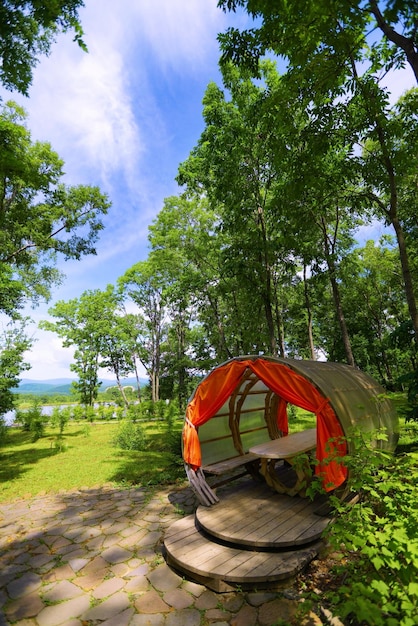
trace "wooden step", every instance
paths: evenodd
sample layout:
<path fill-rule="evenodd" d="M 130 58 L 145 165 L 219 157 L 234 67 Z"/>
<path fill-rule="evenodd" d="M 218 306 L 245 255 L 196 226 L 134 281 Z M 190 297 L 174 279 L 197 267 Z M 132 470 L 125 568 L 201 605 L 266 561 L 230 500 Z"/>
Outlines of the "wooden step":
<path fill-rule="evenodd" d="M 292 497 L 274 492 L 268 485 L 245 481 L 230 488 L 230 493 L 223 493 L 219 503 L 211 507 L 199 506 L 196 512 L 197 523 L 206 533 L 223 542 L 235 546 L 256 549 L 270 549 L 277 550 L 305 545 L 318 540 L 331 520 L 325 515 L 317 515 L 324 507 L 324 499 L 319 499 L 314 502 L 307 498 Z"/>
<path fill-rule="evenodd" d="M 187 577 L 217 592 L 226 592 L 239 587 L 246 589 L 270 589 L 280 587 L 280 582 L 293 577 L 301 571 L 318 553 L 320 541 L 296 550 L 268 551 L 257 551 L 224 545 L 208 537 L 197 527 L 194 514 L 174 522 L 167 530 L 164 541 L 166 561 L 169 565 Z"/>

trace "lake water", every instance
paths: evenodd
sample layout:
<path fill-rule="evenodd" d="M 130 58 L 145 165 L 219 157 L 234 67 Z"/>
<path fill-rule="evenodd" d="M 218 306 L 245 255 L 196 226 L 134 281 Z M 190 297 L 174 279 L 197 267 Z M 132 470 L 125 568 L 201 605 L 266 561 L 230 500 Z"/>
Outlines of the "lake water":
<path fill-rule="evenodd" d="M 67 406 L 72 406 L 70 405 L 42 405 L 42 414 L 47 415 L 51 415 L 54 408 L 63 408 Z M 15 409 L 6 413 L 3 417 L 4 421 L 5 421 L 6 425 L 10 426 L 14 423 L 15 415 L 16 414 Z M 115 404 L 111 403 L 105 403 L 105 406 L 116 406 Z M 95 404 L 94 407 L 97 408 L 100 404 Z"/>
<path fill-rule="evenodd" d="M 13 424 L 15 417 L 15 410 L 13 410 L 8 412 L 2 417 L 7 425 L 9 425 Z M 46 405 L 41 407 L 42 409 L 42 413 L 45 415 L 51 415 L 54 408 L 54 406 Z M 63 407 L 58 407 L 61 408 Z"/>

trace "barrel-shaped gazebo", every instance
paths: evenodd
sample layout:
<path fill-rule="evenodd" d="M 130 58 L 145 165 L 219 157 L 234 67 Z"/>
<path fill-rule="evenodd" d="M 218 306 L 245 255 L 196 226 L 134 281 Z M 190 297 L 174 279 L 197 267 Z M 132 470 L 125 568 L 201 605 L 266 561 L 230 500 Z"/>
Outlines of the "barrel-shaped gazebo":
<path fill-rule="evenodd" d="M 317 439 L 316 452 L 317 463 L 315 471 L 321 475 L 326 491 L 342 486 L 348 475 L 344 464 L 330 459 L 347 455 L 347 439 L 354 428 L 364 432 L 380 430 L 386 431 L 387 439 L 375 441 L 377 446 L 394 451 L 398 437 L 398 420 L 394 406 L 387 397 L 382 386 L 365 373 L 353 367 L 340 363 L 249 355 L 237 357 L 214 368 L 197 386 L 188 404 L 183 431 L 183 457 L 190 482 L 202 502 L 211 503 L 211 491 L 206 482 L 202 468 L 219 467 L 223 461 L 246 462 L 249 448 L 260 441 L 286 436 L 289 432 L 288 407 L 292 405 L 305 409 L 316 416 Z"/>

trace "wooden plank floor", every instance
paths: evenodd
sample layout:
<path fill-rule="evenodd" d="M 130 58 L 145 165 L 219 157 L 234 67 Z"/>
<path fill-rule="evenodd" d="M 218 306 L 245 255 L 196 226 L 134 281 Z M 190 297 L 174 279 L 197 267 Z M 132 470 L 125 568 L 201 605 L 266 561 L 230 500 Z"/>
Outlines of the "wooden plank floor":
<path fill-rule="evenodd" d="M 298 550 L 286 550 L 279 552 L 258 551 L 244 550 L 223 545 L 209 539 L 196 528 L 194 515 L 190 515 L 177 521 L 168 528 L 164 541 L 167 563 L 188 577 L 204 584 L 215 591 L 228 591 L 228 585 L 240 585 L 259 589 L 270 588 L 279 581 L 293 577 L 305 567 L 318 554 L 319 542 Z"/>
<path fill-rule="evenodd" d="M 276 493 L 264 483 L 244 482 L 231 486 L 230 493 L 219 494 L 220 502 L 212 507 L 199 506 L 196 512 L 197 523 L 206 533 L 225 543 L 257 549 L 280 549 L 308 544 L 320 538 L 324 530 L 329 523 L 329 518 L 319 514 L 324 505 L 324 498 L 313 502 L 309 498 L 293 497 Z"/>
<path fill-rule="evenodd" d="M 314 503 L 307 499 L 274 493 L 265 483 L 255 483 L 250 479 L 243 479 L 218 490 L 220 502 L 212 507 L 199 507 L 195 514 L 176 521 L 166 532 L 164 541 L 167 563 L 188 577 L 218 592 L 228 591 L 236 585 L 260 589 L 275 588 L 281 581 L 294 577 L 315 557 L 321 544 L 320 535 L 330 520 L 321 514 L 324 507 L 323 499 Z"/>

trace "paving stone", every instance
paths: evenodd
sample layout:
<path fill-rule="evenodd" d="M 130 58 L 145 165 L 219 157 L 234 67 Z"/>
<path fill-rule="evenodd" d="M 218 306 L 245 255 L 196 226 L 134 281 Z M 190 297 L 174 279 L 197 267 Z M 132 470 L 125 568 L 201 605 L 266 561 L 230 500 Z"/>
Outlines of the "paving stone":
<path fill-rule="evenodd" d="M 52 558 L 51 554 L 41 554 L 32 558 L 31 563 L 31 567 L 35 569 L 42 567 L 48 563 L 55 563 Z"/>
<path fill-rule="evenodd" d="M 165 626 L 200 626 L 201 617 L 200 612 L 195 609 L 183 609 L 167 616 Z M 245 626 L 249 626 L 248 622 Z"/>
<path fill-rule="evenodd" d="M 126 548 L 136 547 L 143 538 L 148 534 L 148 530 L 145 528 L 141 529 L 138 529 L 135 533 L 130 535 L 126 537 L 120 538 L 119 545 Z"/>
<path fill-rule="evenodd" d="M 190 581 L 185 581 L 183 584 L 183 589 L 191 593 L 194 597 L 198 597 L 206 590 L 206 586 Z"/>
<path fill-rule="evenodd" d="M 89 591 L 99 586 L 104 580 L 107 574 L 107 570 L 97 570 L 99 571 L 94 571 L 84 576 L 79 576 L 73 579 L 74 584 L 75 584 L 84 590 Z"/>
<path fill-rule="evenodd" d="M 43 609 L 37 616 L 37 621 L 40 626 L 57 626 L 61 624 L 67 625 L 71 619 L 82 616 L 88 609 L 90 605 L 90 600 L 88 596 L 82 594 L 82 596 L 63 602 L 53 606 L 49 606 Z"/>
<path fill-rule="evenodd" d="M 81 588 L 66 580 L 64 580 L 57 583 L 45 593 L 42 594 L 43 600 L 49 602 L 60 602 L 64 600 L 68 600 L 76 597 L 82 594 L 84 592 L 80 589 Z"/>
<path fill-rule="evenodd" d="M 102 531 L 104 535 L 113 534 L 117 534 L 126 529 L 126 523 L 118 522 L 117 522 Z"/>
<path fill-rule="evenodd" d="M 130 602 L 127 594 L 121 591 L 114 594 L 95 607 L 91 608 L 82 615 L 82 619 L 86 621 L 103 620 L 110 619 L 130 608 Z"/>
<path fill-rule="evenodd" d="M 144 591 L 148 590 L 150 584 L 146 576 L 140 576 L 129 579 L 125 586 L 126 592 L 135 594 Z"/>
<path fill-rule="evenodd" d="M 227 620 L 231 617 L 230 613 L 226 611 L 222 611 L 222 610 L 218 608 L 213 608 L 215 609 L 209 609 L 209 610 L 205 612 L 205 618 L 211 622 L 215 620 L 219 621 L 223 621 Z"/>
<path fill-rule="evenodd" d="M 271 593 L 263 592 L 258 592 L 254 593 L 248 593 L 246 597 L 249 604 L 253 606 L 258 607 L 265 603 L 269 602 L 275 598 L 275 594 Z"/>
<path fill-rule="evenodd" d="M 260 626 L 273 626 L 279 620 L 286 622 L 291 622 L 297 612 L 298 606 L 297 602 L 283 598 L 279 598 L 277 599 L 262 605 L 260 608 L 258 617 Z"/>
<path fill-rule="evenodd" d="M 39 596 L 36 592 L 24 596 L 13 601 L 5 607 L 4 611 L 8 619 L 13 622 L 26 618 L 35 617 L 45 606 L 39 597 Z"/>
<path fill-rule="evenodd" d="M 104 550 L 116 545 L 121 541 L 121 539 L 120 535 L 116 534 L 112 534 L 107 536 L 103 539 L 102 546 Z M 124 547 L 126 546 L 122 546 L 120 547 Z"/>
<path fill-rule="evenodd" d="M 138 612 L 148 614 L 162 613 L 166 613 L 171 610 L 169 606 L 165 603 L 155 590 L 152 590 L 147 592 L 135 600 L 134 604 Z"/>
<path fill-rule="evenodd" d="M 165 616 L 156 614 L 144 615 L 146 614 L 139 615 L 137 614 L 133 616 L 129 626 L 164 626 L 165 622 Z"/>
<path fill-rule="evenodd" d="M 199 598 L 196 600 L 195 605 L 196 609 L 205 610 L 211 609 L 217 607 L 219 600 L 218 596 L 213 592 L 207 590 L 201 594 Z"/>
<path fill-rule="evenodd" d="M 240 595 L 234 594 L 236 593 L 232 593 L 228 596 L 222 595 L 221 603 L 224 609 L 230 612 L 236 613 L 241 608 L 244 603 L 244 598 Z"/>
<path fill-rule="evenodd" d="M 143 538 L 139 540 L 138 545 L 142 547 L 147 546 L 153 546 L 160 540 L 162 536 L 162 532 L 148 532 Z"/>
<path fill-rule="evenodd" d="M 170 569 L 165 563 L 154 570 L 147 575 L 147 576 L 153 587 L 159 591 L 165 592 L 176 588 L 180 586 L 183 582 L 181 577 Z"/>
<path fill-rule="evenodd" d="M 63 566 L 57 567 L 49 572 L 43 579 L 47 581 L 54 580 L 59 581 L 57 580 L 72 579 L 74 576 L 74 572 L 68 564 L 64 564 Z"/>
<path fill-rule="evenodd" d="M 7 591 L 11 599 L 15 599 L 34 592 L 41 586 L 42 582 L 41 578 L 36 574 L 32 572 L 29 572 L 24 574 L 20 577 L 11 582 L 7 587 Z"/>
<path fill-rule="evenodd" d="M 68 563 L 72 570 L 76 573 L 86 566 L 89 561 L 87 560 L 89 559 L 81 558 L 69 558 Z"/>
<path fill-rule="evenodd" d="M 100 626 L 127 626 L 132 623 L 131 620 L 134 614 L 134 609 L 130 608 L 118 614 L 112 618 L 101 622 Z"/>
<path fill-rule="evenodd" d="M 101 557 L 103 556 L 98 556 L 94 558 L 94 559 L 87 563 L 87 564 L 83 569 L 82 567 L 81 573 L 84 575 L 90 574 L 92 572 L 102 570 L 107 568 L 108 567 L 108 563 Z"/>
<path fill-rule="evenodd" d="M 120 532 L 121 535 L 126 538 L 134 534 L 138 531 L 138 527 L 130 521 L 129 520 L 129 525 L 128 525 L 123 529 Z"/>
<path fill-rule="evenodd" d="M 250 626 L 258 624 L 257 617 L 257 610 L 254 606 L 246 605 L 241 608 L 239 612 L 232 618 L 230 622 L 230 626 Z"/>
<path fill-rule="evenodd" d="M 110 568 L 110 570 L 116 577 L 120 577 L 121 578 L 126 576 L 130 573 L 131 569 L 126 563 L 122 562 L 114 565 Z"/>
<path fill-rule="evenodd" d="M 109 548 L 102 553 L 102 558 L 109 563 L 115 564 L 121 562 L 126 561 L 132 557 L 132 553 L 118 546 L 113 547 Z"/>
<path fill-rule="evenodd" d="M 71 541 L 70 541 L 64 537 L 60 537 L 56 539 L 56 540 L 53 544 L 53 549 L 54 551 L 58 551 L 62 548 L 73 545 Z"/>
<path fill-rule="evenodd" d="M 104 581 L 96 588 L 94 590 L 92 594 L 95 598 L 100 600 L 105 598 L 121 590 L 125 586 L 125 581 L 120 578 L 111 578 Z"/>
<path fill-rule="evenodd" d="M 136 577 L 140 576 L 145 575 L 148 573 L 149 569 L 149 565 L 145 563 L 145 564 L 138 565 L 127 574 L 126 577 Z M 129 564 L 133 563 L 133 561 L 130 561 Z"/>
<path fill-rule="evenodd" d="M 166 603 L 178 610 L 183 609 L 189 607 L 193 604 L 194 600 L 192 596 L 188 593 L 182 589 L 176 589 L 168 591 L 164 594 L 163 599 Z"/>

